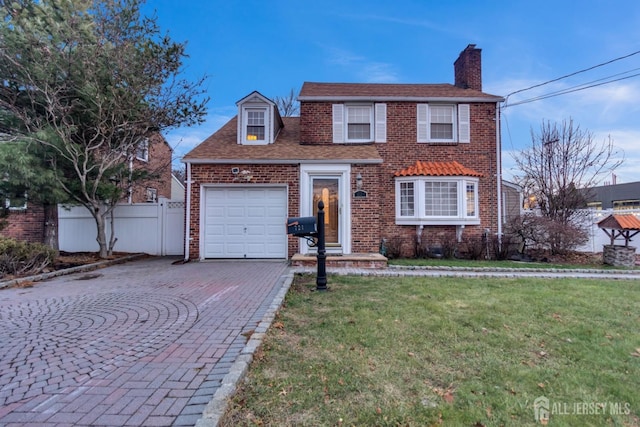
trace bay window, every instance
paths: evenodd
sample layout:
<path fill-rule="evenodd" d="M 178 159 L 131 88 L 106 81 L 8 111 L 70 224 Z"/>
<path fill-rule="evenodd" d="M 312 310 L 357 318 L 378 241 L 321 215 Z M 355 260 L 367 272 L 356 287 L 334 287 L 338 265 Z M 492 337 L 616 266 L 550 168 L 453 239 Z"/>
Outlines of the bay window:
<path fill-rule="evenodd" d="M 415 224 L 432 225 L 441 224 L 448 225 L 471 224 L 479 224 L 477 184 L 477 179 L 466 177 L 407 177 L 396 179 L 396 223 L 400 225 L 408 225 Z"/>

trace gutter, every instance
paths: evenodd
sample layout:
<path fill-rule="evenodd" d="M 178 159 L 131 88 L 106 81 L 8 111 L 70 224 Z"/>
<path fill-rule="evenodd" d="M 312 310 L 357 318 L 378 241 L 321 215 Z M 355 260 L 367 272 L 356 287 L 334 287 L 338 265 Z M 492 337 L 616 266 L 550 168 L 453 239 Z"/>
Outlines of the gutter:
<path fill-rule="evenodd" d="M 316 164 L 380 164 L 384 161 L 381 158 L 377 159 L 372 158 L 364 159 L 282 159 L 243 159 L 239 158 L 233 159 L 196 158 L 185 160 L 188 164 L 259 164 L 274 164 L 279 165 L 286 164 L 290 164 L 294 165 L 311 163 Z"/>
<path fill-rule="evenodd" d="M 498 211 L 497 209 L 498 217 L 497 232 L 499 240 L 501 243 L 502 233 L 502 219 L 503 215 L 502 208 L 502 196 L 501 192 L 502 182 L 501 157 L 501 132 L 500 119 L 501 121 L 500 112 L 500 103 L 496 103 L 496 141 L 498 142 L 496 148 L 497 176 L 497 203 Z"/>
<path fill-rule="evenodd" d="M 186 189 L 185 224 L 184 247 L 184 260 L 185 262 L 189 261 L 190 256 L 189 251 L 189 243 L 191 239 L 190 232 L 190 226 L 191 192 L 191 162 L 185 162 L 186 170 Z"/>

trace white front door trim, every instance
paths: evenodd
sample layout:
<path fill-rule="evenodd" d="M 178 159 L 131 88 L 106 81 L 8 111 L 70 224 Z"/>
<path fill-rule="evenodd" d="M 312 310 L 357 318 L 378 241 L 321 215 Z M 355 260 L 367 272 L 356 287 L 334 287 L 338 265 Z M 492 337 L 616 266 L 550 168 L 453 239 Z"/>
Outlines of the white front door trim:
<path fill-rule="evenodd" d="M 319 177 L 339 178 L 339 184 L 340 240 L 343 254 L 351 254 L 351 226 L 350 185 L 351 165 L 347 164 L 301 164 L 300 169 L 300 216 L 313 216 L 312 201 L 313 190 L 312 185 L 313 178 Z M 300 252 L 303 254 L 309 253 L 310 249 L 307 245 L 305 239 L 300 239 Z"/>

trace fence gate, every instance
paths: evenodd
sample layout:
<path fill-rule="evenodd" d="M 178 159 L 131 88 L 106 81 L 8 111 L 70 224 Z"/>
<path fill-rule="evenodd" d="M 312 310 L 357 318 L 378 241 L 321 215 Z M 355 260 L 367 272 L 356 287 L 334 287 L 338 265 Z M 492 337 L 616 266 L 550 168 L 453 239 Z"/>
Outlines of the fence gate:
<path fill-rule="evenodd" d="M 155 203 L 118 204 L 114 211 L 114 225 L 117 241 L 114 247 L 114 252 L 145 253 L 152 255 L 184 255 L 184 202 L 174 202 L 162 197 Z M 82 206 L 65 207 L 59 204 L 58 214 L 59 247 L 61 251 L 72 252 L 97 252 L 99 248 L 96 238 L 97 232 L 95 221 L 88 210 Z M 110 234 L 110 222 L 106 223 L 107 239 Z"/>

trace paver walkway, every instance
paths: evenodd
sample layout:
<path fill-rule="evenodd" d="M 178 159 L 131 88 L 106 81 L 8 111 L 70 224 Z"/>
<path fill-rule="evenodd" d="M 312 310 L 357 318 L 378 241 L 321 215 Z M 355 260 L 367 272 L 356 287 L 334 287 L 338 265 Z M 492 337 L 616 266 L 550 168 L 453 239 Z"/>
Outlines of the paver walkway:
<path fill-rule="evenodd" d="M 195 425 L 225 376 L 283 285 L 283 275 L 288 270 L 285 262 L 238 261 L 191 263 L 173 266 L 171 258 L 153 258 L 35 283 L 33 287 L 0 289 L 0 426 L 28 426 L 86 425 L 97 426 L 151 425 Z"/>

